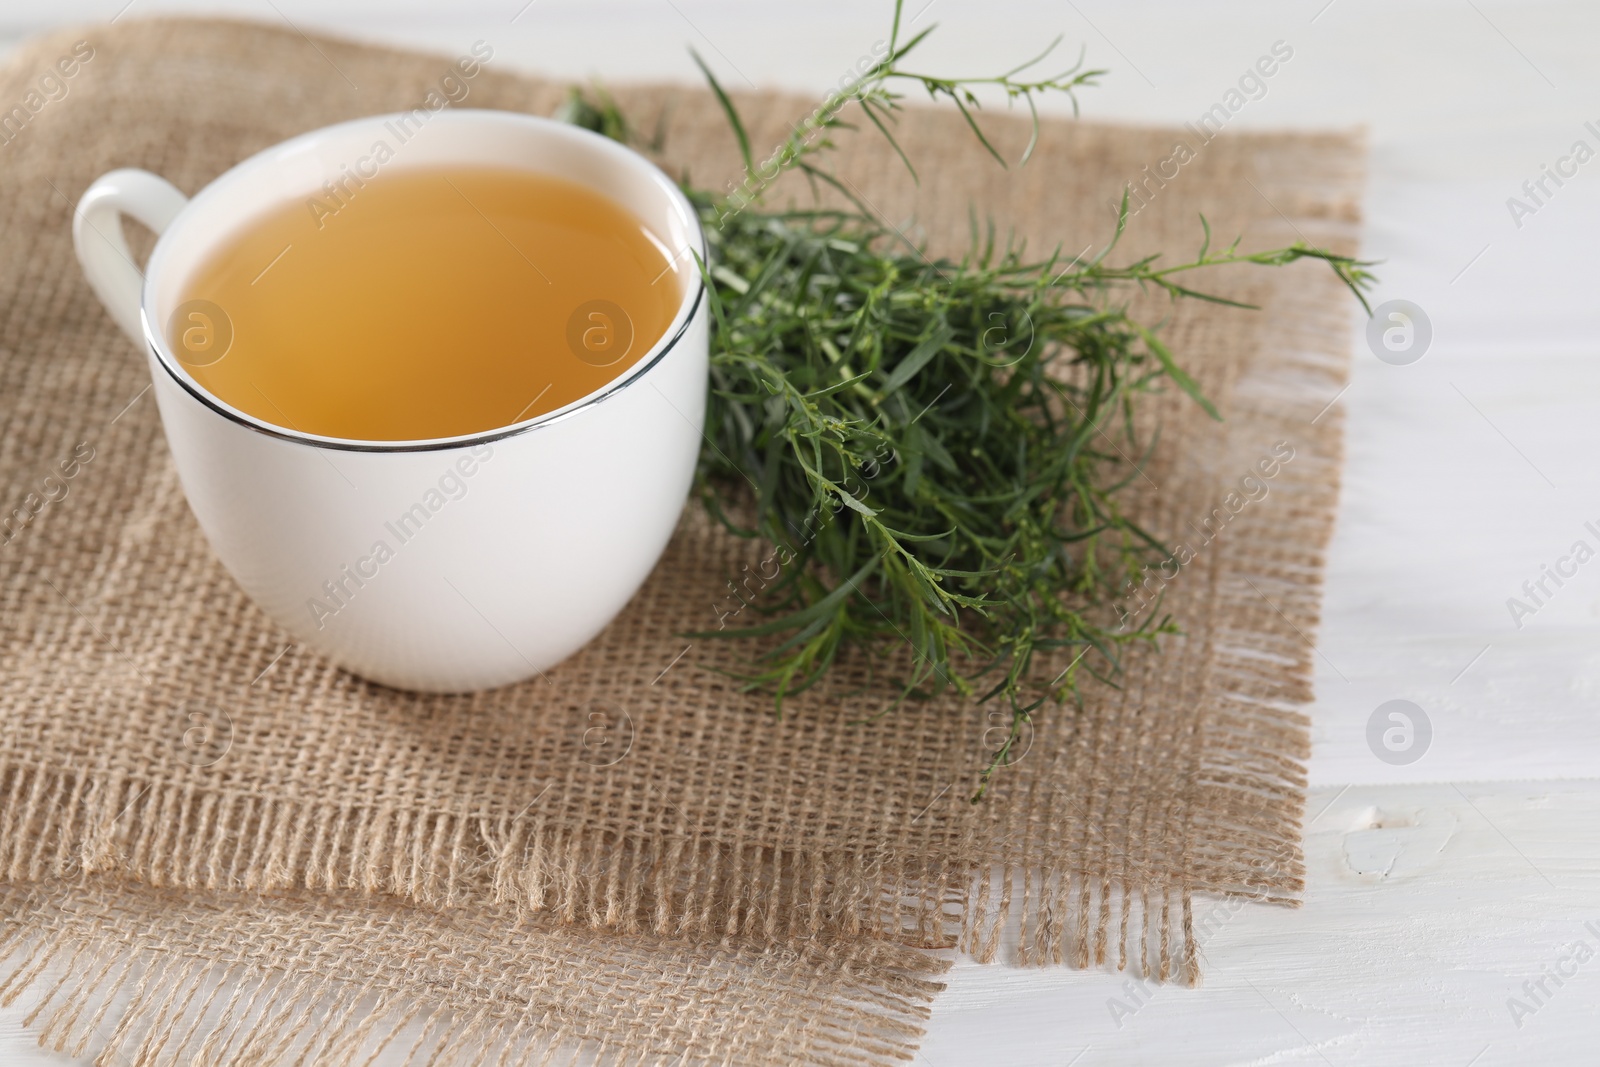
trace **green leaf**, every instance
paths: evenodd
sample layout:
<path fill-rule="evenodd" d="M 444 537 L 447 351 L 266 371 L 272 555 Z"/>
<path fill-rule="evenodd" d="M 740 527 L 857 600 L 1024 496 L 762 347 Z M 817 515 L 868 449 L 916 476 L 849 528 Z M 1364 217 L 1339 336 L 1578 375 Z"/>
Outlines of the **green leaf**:
<path fill-rule="evenodd" d="M 721 106 L 738 143 L 746 174 L 752 178 L 756 178 L 755 167 L 748 135 L 736 108 L 712 72 L 697 51 L 691 48 L 689 53 L 706 79 L 710 88 Z"/>
<path fill-rule="evenodd" d="M 852 510 L 864 516 L 874 517 L 879 513 L 870 508 L 844 489 L 836 487 L 834 491 L 840 500 Z"/>
<path fill-rule="evenodd" d="M 949 342 L 955 334 L 946 321 L 941 320 L 934 323 L 931 333 L 906 354 L 882 386 L 885 393 L 897 392 L 910 382 Z"/>
<path fill-rule="evenodd" d="M 1141 325 L 1137 327 L 1146 345 L 1162 364 L 1168 376 L 1215 420 L 1222 421 L 1222 417 L 1215 407 L 1203 394 L 1198 385 L 1176 362 L 1171 352 L 1149 329 Z"/>

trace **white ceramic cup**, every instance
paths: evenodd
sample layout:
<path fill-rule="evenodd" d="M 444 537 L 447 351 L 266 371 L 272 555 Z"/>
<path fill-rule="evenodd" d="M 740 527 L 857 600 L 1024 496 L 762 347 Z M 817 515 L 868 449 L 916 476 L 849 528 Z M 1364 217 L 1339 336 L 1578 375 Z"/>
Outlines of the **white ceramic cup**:
<path fill-rule="evenodd" d="M 588 642 L 622 609 L 660 557 L 684 506 L 700 446 L 707 390 L 708 310 L 695 255 L 705 256 L 704 239 L 693 209 L 673 182 L 645 159 L 611 140 L 563 123 L 505 112 L 447 109 L 433 114 L 400 145 L 395 131 L 414 115 L 375 116 L 314 131 L 264 151 L 229 170 L 189 200 L 162 178 L 136 169 L 108 172 L 85 192 L 74 218 L 74 247 L 87 278 L 113 318 L 147 353 L 156 401 L 183 490 L 214 552 L 252 599 L 278 624 L 328 659 L 370 680 L 410 690 L 462 691 L 508 684 L 544 671 Z M 394 149 L 382 172 L 445 164 L 509 166 L 567 178 L 605 195 L 638 216 L 676 257 L 663 283 L 677 287 L 680 308 L 663 338 L 623 375 L 567 407 L 491 431 L 461 437 L 397 442 L 334 439 L 296 432 L 235 409 L 201 388 L 172 352 L 163 328 L 182 299 L 186 280 L 206 256 L 272 207 L 311 196 L 348 173 L 379 181 L 370 160 L 378 140 Z M 125 213 L 160 234 L 143 276 L 134 265 L 121 229 Z"/>

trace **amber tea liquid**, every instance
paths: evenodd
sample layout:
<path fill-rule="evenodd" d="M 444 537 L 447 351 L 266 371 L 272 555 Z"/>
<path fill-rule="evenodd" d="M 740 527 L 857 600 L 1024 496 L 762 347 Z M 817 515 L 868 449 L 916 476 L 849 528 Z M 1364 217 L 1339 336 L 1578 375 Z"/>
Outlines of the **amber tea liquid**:
<path fill-rule="evenodd" d="M 505 169 L 450 167 L 384 172 L 362 184 L 283 204 L 257 219 L 193 272 L 167 329 L 171 349 L 200 385 L 228 404 L 271 424 L 321 436 L 378 441 L 429 439 L 487 431 L 560 408 L 601 388 L 633 366 L 665 333 L 681 302 L 677 270 L 688 268 L 639 219 L 607 198 L 564 179 Z"/>

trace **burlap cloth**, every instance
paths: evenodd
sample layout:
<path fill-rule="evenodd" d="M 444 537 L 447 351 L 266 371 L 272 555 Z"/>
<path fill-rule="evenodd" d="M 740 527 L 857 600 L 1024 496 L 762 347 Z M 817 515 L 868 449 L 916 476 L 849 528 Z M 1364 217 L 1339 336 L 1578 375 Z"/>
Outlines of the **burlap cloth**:
<path fill-rule="evenodd" d="M 783 720 L 712 668 L 735 665 L 744 650 L 681 635 L 714 627 L 755 547 L 717 534 L 692 509 L 653 577 L 607 632 L 544 681 L 466 697 L 413 696 L 364 683 L 295 646 L 248 603 L 210 554 L 178 488 L 140 360 L 81 280 L 69 239 L 72 204 L 94 177 L 117 166 L 150 168 L 191 193 L 246 155 L 299 132 L 355 116 L 416 106 L 441 85 L 451 61 L 231 23 L 129 20 L 29 44 L 0 73 L 0 106 L 29 108 L 0 149 L 0 504 L 8 508 L 0 601 L 0 910 L 16 949 L 10 995 L 64 974 L 46 1018 L 55 1044 L 108 1040 L 141 1063 L 200 1051 L 220 1062 L 362 1062 L 372 1044 L 431 1018 L 415 1054 L 472 1058 L 496 1042 L 646 1061 L 857 1063 L 909 1056 L 940 964 L 914 949 L 959 946 L 993 959 L 1003 923 L 1021 920 L 1019 956 L 1196 980 L 1190 894 L 1209 891 L 1291 903 L 1300 891 L 1305 717 L 1321 562 L 1338 484 L 1340 410 L 1351 302 L 1325 270 L 1232 268 L 1201 280 L 1262 311 L 1153 304 L 1173 348 L 1227 418 L 1217 424 L 1172 390 L 1148 403 L 1162 436 L 1128 497 L 1147 528 L 1199 549 L 1166 586 L 1166 605 L 1185 630 L 1155 653 L 1129 655 L 1120 690 L 1091 686 L 1081 707 L 1051 709 L 985 803 L 968 804 L 976 771 L 1003 721 L 955 698 L 878 717 L 892 696 L 845 669 L 829 687 L 788 703 Z M 918 188 L 876 137 L 848 141 L 839 169 L 878 212 L 937 250 L 961 252 L 969 238 L 968 204 L 1067 258 L 1106 242 L 1119 190 L 1171 155 L 1176 132 L 1050 122 L 1028 167 L 1003 173 L 946 112 L 911 110 L 898 133 L 923 176 Z M 1304 239 L 1350 252 L 1356 240 L 1362 148 L 1350 136 L 1229 133 L 1210 143 L 1135 215 L 1118 256 L 1195 251 L 1203 211 L 1217 233 L 1254 249 Z M 700 90 L 618 88 L 618 99 L 648 130 L 664 115 L 664 164 L 718 189 L 740 172 L 724 120 Z M 491 58 L 460 104 L 552 113 L 564 87 L 497 71 Z M 755 146 L 775 146 L 817 100 L 757 93 L 740 98 Z M 1259 498 L 1238 509 L 1227 495 L 1283 442 L 1294 451 Z M 94 47 L 59 98 L 27 96 L 80 38 Z M 994 115 L 1000 143 L 1020 148 L 1024 124 Z"/>

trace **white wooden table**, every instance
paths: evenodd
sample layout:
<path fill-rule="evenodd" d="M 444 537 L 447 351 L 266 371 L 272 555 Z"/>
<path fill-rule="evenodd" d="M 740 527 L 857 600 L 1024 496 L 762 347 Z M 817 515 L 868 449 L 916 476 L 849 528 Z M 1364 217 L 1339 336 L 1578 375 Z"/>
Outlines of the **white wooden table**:
<path fill-rule="evenodd" d="M 921 67 L 985 74 L 1004 67 L 1059 31 L 1112 74 L 1082 101 L 1093 118 L 1170 122 L 1195 120 L 1278 40 L 1295 52 L 1231 127 L 1368 125 L 1372 142 L 1366 253 L 1384 261 L 1379 299 L 1410 299 L 1433 326 L 1432 347 L 1411 365 L 1381 363 L 1358 336 L 1347 408 L 1348 461 L 1319 644 L 1306 906 L 1298 910 L 1220 906 L 1207 925 L 1205 988 L 1140 991 L 1119 975 L 957 964 L 919 1060 L 932 1067 L 1133 1064 L 1597 1064 L 1600 1048 L 1600 562 L 1579 569 L 1517 625 L 1506 603 L 1562 557 L 1600 515 L 1600 274 L 1592 266 L 1600 224 L 1600 158 L 1532 202 L 1522 188 L 1583 140 L 1600 152 L 1600 68 L 1600 6 L 1573 1 L 1513 4 L 1496 0 L 1304 0 L 1219 4 L 1075 0 L 908 0 L 908 18 L 943 23 Z M 122 16 L 216 9 L 454 55 L 480 38 L 495 45 L 494 65 L 576 78 L 694 80 L 685 45 L 695 45 L 725 80 L 823 92 L 885 33 L 885 9 L 856 0 L 755 4 L 708 0 L 272 0 L 135 0 Z M 1367 743 L 1367 720 L 1389 699 L 1414 701 L 1433 726 L 1426 754 L 1402 766 L 1379 760 Z M 0 48 L 53 25 L 115 17 L 127 0 L 3 1 Z M 14 1009 L 0 1014 L 0 1065 L 68 1062 L 39 1052 Z M 1514 220 L 1506 200 L 1514 195 L 1537 209 Z M 1596 957 L 1576 964 L 1580 940 Z"/>

